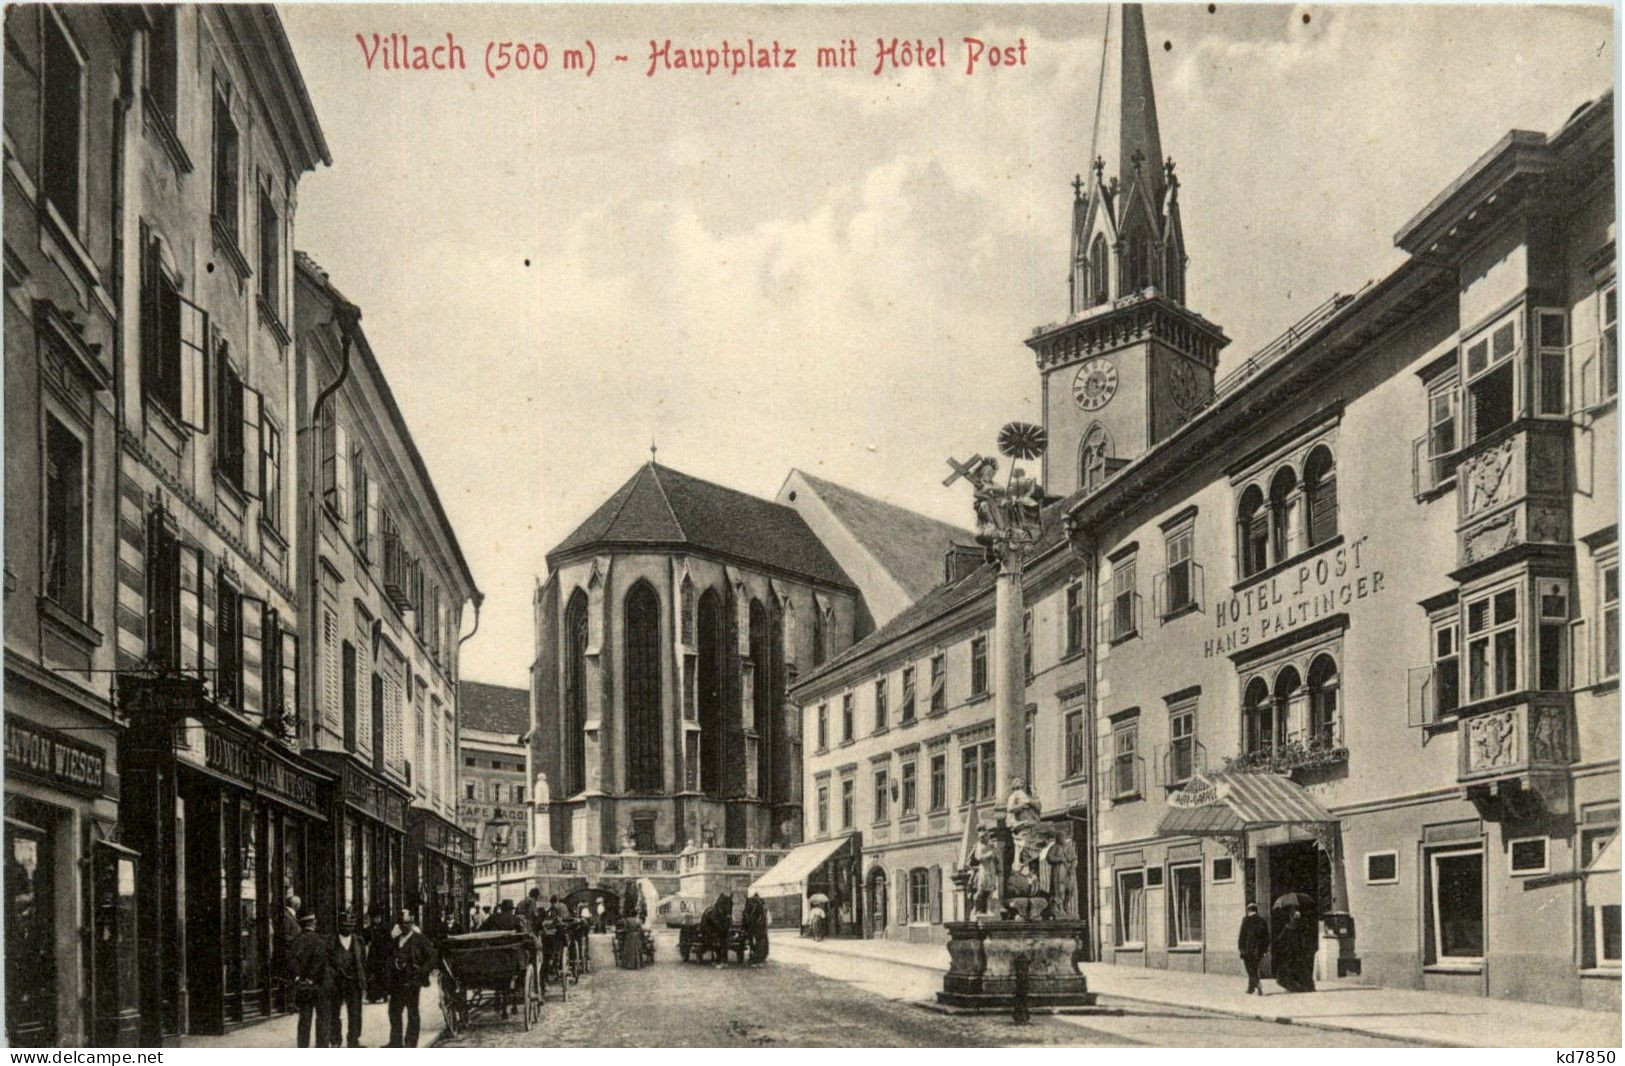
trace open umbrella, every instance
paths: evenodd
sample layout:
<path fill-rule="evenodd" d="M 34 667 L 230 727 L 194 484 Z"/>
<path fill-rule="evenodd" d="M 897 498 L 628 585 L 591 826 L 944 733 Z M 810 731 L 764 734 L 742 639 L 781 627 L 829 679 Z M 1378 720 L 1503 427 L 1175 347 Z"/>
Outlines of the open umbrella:
<path fill-rule="evenodd" d="M 1288 892 L 1277 898 L 1273 905 L 1273 909 L 1278 910 L 1290 908 L 1297 908 L 1305 910 L 1314 910 L 1314 901 L 1304 893 L 1298 892 Z"/>
<path fill-rule="evenodd" d="M 808 902 L 813 905 L 824 905 L 830 902 L 829 897 L 822 892 L 813 894 L 808 897 Z"/>

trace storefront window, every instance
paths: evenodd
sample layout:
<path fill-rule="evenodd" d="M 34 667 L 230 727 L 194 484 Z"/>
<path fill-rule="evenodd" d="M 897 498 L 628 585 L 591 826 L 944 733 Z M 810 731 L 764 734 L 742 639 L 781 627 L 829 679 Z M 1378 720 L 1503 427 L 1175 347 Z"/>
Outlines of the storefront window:
<path fill-rule="evenodd" d="M 1482 961 L 1484 924 L 1483 903 L 1483 854 L 1480 848 L 1433 851 L 1429 857 L 1429 891 L 1433 957 L 1436 962 L 1476 963 Z"/>
<path fill-rule="evenodd" d="M 40 829 L 7 818 L 5 825 L 5 915 L 6 1035 L 8 1045 L 15 1047 L 46 1047 L 56 1043 L 56 975 L 54 945 L 54 902 L 53 851 L 50 838 Z"/>
<path fill-rule="evenodd" d="M 242 963 L 242 985 L 245 997 L 260 988 L 259 944 L 258 879 L 260 856 L 260 835 L 254 808 L 251 803 L 243 803 L 240 809 L 242 853 L 239 898 L 239 938 Z"/>
<path fill-rule="evenodd" d="M 1144 942 L 1144 870 L 1120 871 L 1117 875 L 1116 894 L 1116 944 L 1121 947 L 1142 946 Z"/>
<path fill-rule="evenodd" d="M 352 820 L 344 824 L 343 836 L 344 840 L 343 874 L 344 886 L 344 905 L 351 910 L 352 920 L 361 921 L 362 914 L 356 890 L 356 874 L 358 850 L 357 837 L 357 827 Z"/>
<path fill-rule="evenodd" d="M 1170 942 L 1179 945 L 1199 945 L 1203 942 L 1202 867 L 1200 863 L 1172 867 L 1170 871 L 1172 890 L 1169 894 L 1170 916 Z"/>

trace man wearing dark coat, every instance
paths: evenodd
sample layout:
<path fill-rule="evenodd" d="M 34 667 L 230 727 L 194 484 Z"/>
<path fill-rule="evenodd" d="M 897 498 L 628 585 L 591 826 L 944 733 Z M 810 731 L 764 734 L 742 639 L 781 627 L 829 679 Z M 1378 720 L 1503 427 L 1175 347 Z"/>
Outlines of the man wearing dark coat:
<path fill-rule="evenodd" d="M 1249 903 L 1246 908 L 1246 913 L 1241 923 L 1238 939 L 1238 951 L 1246 969 L 1248 977 L 1247 994 L 1264 995 L 1259 976 L 1261 960 L 1269 950 L 1270 938 L 1268 924 L 1259 914 L 1257 905 Z"/>
<path fill-rule="evenodd" d="M 436 952 L 425 936 L 415 928 L 413 916 L 410 910 L 402 910 L 396 933 L 386 938 L 388 957 L 383 964 L 387 979 L 390 1038 L 387 1047 L 416 1047 L 421 1025 L 419 997 L 437 963 Z"/>
<path fill-rule="evenodd" d="M 327 1027 L 320 1016 L 320 1010 L 331 989 L 324 941 L 316 932 L 316 916 L 308 913 L 299 917 L 300 931 L 295 937 L 290 948 L 290 976 L 292 984 L 294 1005 L 298 1013 L 296 1047 L 310 1047 L 313 1034 L 316 1047 L 329 1047 Z"/>
<path fill-rule="evenodd" d="M 338 929 L 327 945 L 331 989 L 328 1014 L 329 1046 L 359 1047 L 367 972 L 367 953 L 361 937 L 357 933 L 350 915 L 346 913 L 339 918 Z"/>
<path fill-rule="evenodd" d="M 756 893 L 752 892 L 745 903 L 742 915 L 742 924 L 750 945 L 750 960 L 753 965 L 765 962 L 768 954 L 768 914 L 764 903 Z"/>
<path fill-rule="evenodd" d="M 481 931 L 492 931 L 519 932 L 524 931 L 524 926 L 515 911 L 512 900 L 502 900 L 497 909 L 482 925 Z"/>

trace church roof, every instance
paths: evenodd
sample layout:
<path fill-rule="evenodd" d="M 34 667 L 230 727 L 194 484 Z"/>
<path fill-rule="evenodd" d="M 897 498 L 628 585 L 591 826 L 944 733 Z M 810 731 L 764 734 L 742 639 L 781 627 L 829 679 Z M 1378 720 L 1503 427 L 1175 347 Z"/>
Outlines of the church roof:
<path fill-rule="evenodd" d="M 566 556 L 601 547 L 638 548 L 689 548 L 772 570 L 778 570 L 843 588 L 854 588 L 850 578 L 793 508 L 673 470 L 650 460 L 546 556 L 550 567 Z"/>
<path fill-rule="evenodd" d="M 799 475 L 826 505 L 834 516 L 896 581 L 911 600 L 918 600 L 943 582 L 944 556 L 952 544 L 974 544 L 974 533 L 798 470 Z"/>
<path fill-rule="evenodd" d="M 529 692 L 525 689 L 464 680 L 459 683 L 458 690 L 460 723 L 464 728 L 502 734 L 522 735 L 530 730 L 530 709 Z"/>

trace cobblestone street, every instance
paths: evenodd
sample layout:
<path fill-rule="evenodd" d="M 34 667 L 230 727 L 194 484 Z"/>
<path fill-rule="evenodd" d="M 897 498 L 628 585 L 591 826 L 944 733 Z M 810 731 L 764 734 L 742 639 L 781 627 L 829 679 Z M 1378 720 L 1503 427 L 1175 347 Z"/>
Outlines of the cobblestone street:
<path fill-rule="evenodd" d="M 655 965 L 635 972 L 614 968 L 608 937 L 593 937 L 594 971 L 570 988 L 567 1000 L 548 998 L 541 1022 L 527 1034 L 515 1023 L 479 1018 L 470 1031 L 440 1043 L 449 1047 L 590 1046 L 1000 1046 L 1016 1044 L 1046 1046 L 1289 1046 L 1378 1047 L 1407 1045 L 1201 1013 L 1124 1004 L 1122 1015 L 1036 1018 L 1019 1028 L 1007 1018 L 950 1017 L 917 1006 L 933 982 L 925 972 L 876 960 L 842 968 L 796 949 L 794 937 L 787 937 L 766 966 L 755 968 L 685 964 L 677 960 L 674 936 L 658 935 Z"/>

